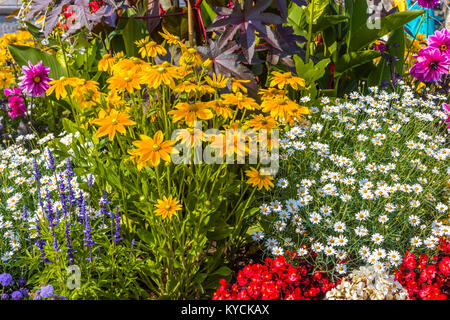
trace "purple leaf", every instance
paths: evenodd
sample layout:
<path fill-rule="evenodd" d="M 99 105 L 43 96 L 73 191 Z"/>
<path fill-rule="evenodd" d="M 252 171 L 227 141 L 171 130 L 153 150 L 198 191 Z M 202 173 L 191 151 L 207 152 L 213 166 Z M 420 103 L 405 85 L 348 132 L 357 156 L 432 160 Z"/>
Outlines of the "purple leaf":
<path fill-rule="evenodd" d="M 275 3 L 283 18 L 286 19 L 288 14 L 288 10 L 286 2 L 286 0 L 275 0 Z"/>
<path fill-rule="evenodd" d="M 73 33 L 82 28 L 85 27 L 90 31 L 96 24 L 100 22 L 103 16 L 99 14 L 92 14 L 90 8 L 89 4 L 90 0 L 74 0 L 74 4 L 70 7 L 75 13 L 76 17 L 74 21 L 70 26 L 67 32 L 69 34 Z"/>
<path fill-rule="evenodd" d="M 53 0 L 42 0 L 36 1 L 38 0 L 33 0 L 33 1 L 30 6 L 31 8 L 29 13 L 25 16 L 25 20 L 28 20 L 33 17 L 36 13 L 44 11 L 52 4 Z"/>
<path fill-rule="evenodd" d="M 148 10 L 146 14 L 149 16 L 155 16 L 160 15 L 159 2 L 159 0 L 156 0 L 149 2 L 149 5 Z M 162 19 L 160 18 L 158 19 L 147 19 L 147 29 L 150 35 L 151 33 L 157 28 L 160 23 Z"/>
<path fill-rule="evenodd" d="M 227 33 L 231 31 L 229 29 L 226 33 L 221 35 L 216 41 L 208 40 L 208 44 L 205 46 L 197 47 L 199 54 L 205 59 L 210 59 L 212 62 L 212 71 L 216 74 L 222 74 L 226 76 L 232 76 L 237 79 L 250 80 L 250 83 L 246 84 L 249 90 L 255 95 L 257 88 L 256 80 L 250 70 L 240 63 L 236 52 L 239 48 L 239 45 L 234 41 L 228 41 L 229 36 Z"/>
<path fill-rule="evenodd" d="M 293 0 L 291 1 L 301 7 L 304 6 L 308 5 L 307 4 L 307 1 L 303 0 Z"/>
<path fill-rule="evenodd" d="M 209 26 L 207 31 L 223 31 L 225 26 L 228 34 L 227 40 L 232 38 L 240 30 L 239 39 L 246 60 L 251 61 L 253 57 L 255 49 L 255 32 L 259 32 L 259 37 L 272 42 L 271 45 L 277 45 L 276 41 L 270 38 L 268 40 L 267 24 L 283 24 L 283 19 L 279 16 L 269 13 L 262 12 L 269 7 L 273 0 L 259 0 L 254 6 L 252 1 L 244 1 L 244 8 L 236 1 L 234 2 L 234 6 L 231 12 L 224 10 L 224 14 L 215 19 L 214 23 Z"/>
<path fill-rule="evenodd" d="M 50 34 L 57 24 L 62 10 L 64 6 L 65 6 L 71 2 L 71 0 L 62 0 L 56 5 L 55 5 L 51 11 L 47 13 L 44 28 L 44 34 L 46 38 L 47 38 L 49 34 Z"/>

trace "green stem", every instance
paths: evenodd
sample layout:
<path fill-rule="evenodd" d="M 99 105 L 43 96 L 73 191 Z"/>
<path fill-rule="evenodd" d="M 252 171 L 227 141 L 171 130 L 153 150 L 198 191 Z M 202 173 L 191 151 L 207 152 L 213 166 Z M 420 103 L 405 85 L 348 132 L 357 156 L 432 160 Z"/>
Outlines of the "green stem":
<path fill-rule="evenodd" d="M 308 30 L 308 37 L 306 55 L 306 63 L 308 63 L 309 62 L 311 46 L 312 36 L 312 30 L 314 15 L 314 10 L 315 0 L 311 0 L 311 5 L 310 18 Z"/>

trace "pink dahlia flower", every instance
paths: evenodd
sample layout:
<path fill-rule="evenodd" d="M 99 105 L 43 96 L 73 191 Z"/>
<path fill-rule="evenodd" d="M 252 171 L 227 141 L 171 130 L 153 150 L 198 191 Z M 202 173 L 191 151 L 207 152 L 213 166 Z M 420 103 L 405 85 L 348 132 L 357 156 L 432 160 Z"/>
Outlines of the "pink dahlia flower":
<path fill-rule="evenodd" d="M 49 77 L 50 68 L 43 65 L 42 61 L 33 66 L 30 60 L 27 66 L 22 66 L 22 71 L 23 75 L 18 79 L 20 80 L 19 87 L 27 94 L 33 97 L 44 96 L 47 89 L 51 86 L 48 82 L 54 80 Z"/>
<path fill-rule="evenodd" d="M 418 4 L 424 8 L 430 9 L 435 7 L 435 6 L 439 4 L 439 0 L 418 0 Z"/>
<path fill-rule="evenodd" d="M 4 91 L 5 96 L 8 97 L 14 95 L 21 95 L 21 93 L 22 93 L 20 89 L 16 87 L 11 87 L 13 88 L 5 88 Z"/>
<path fill-rule="evenodd" d="M 450 33 L 448 30 L 444 29 L 440 31 L 438 31 L 433 35 L 430 36 L 427 41 L 428 46 L 436 48 L 440 50 L 442 54 L 450 55 Z"/>
<path fill-rule="evenodd" d="M 410 69 L 410 74 L 415 77 L 420 81 L 438 81 L 443 74 L 447 74 L 449 72 L 450 62 L 450 56 L 445 55 L 441 54 L 440 50 L 432 47 L 428 47 L 420 50 L 417 56 L 414 56 L 417 60 L 416 64 Z"/>
<path fill-rule="evenodd" d="M 25 117 L 26 110 L 26 106 L 23 102 L 23 98 L 19 96 L 10 96 L 8 99 L 10 109 L 9 114 L 11 118 L 15 118 L 19 116 Z"/>

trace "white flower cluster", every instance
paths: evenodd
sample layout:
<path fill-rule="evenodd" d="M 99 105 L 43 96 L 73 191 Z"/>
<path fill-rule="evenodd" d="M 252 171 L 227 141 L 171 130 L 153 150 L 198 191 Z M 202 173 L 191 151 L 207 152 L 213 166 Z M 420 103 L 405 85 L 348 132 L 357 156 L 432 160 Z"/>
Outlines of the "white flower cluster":
<path fill-rule="evenodd" d="M 408 300 L 409 298 L 407 290 L 402 287 L 400 283 L 395 280 L 393 275 L 383 272 L 378 272 L 374 266 L 363 266 L 358 269 L 353 271 L 349 276 L 345 277 L 339 285 L 327 292 L 325 299 L 328 300 Z"/>
<path fill-rule="evenodd" d="M 74 176 L 69 179 L 66 171 L 67 159 L 60 158 L 53 154 L 55 165 L 59 173 L 55 174 L 50 168 L 50 154 L 53 150 L 49 146 L 49 142 L 54 141 L 55 137 L 50 134 L 36 141 L 36 137 L 31 133 L 30 135 L 16 137 L 16 143 L 5 149 L 0 149 L 0 181 L 1 185 L 0 194 L 0 258 L 4 261 L 8 261 L 24 244 L 25 239 L 21 239 L 19 230 L 25 225 L 28 229 L 27 234 L 31 240 L 37 237 L 36 223 L 37 219 L 44 219 L 44 213 L 45 209 L 40 206 L 37 199 L 42 199 L 45 208 L 47 199 L 47 193 L 49 193 L 54 210 L 61 212 L 63 205 L 59 199 L 59 183 L 63 183 L 65 190 L 71 189 L 73 197 L 77 199 L 83 196 L 86 200 L 89 195 L 80 188 L 80 184 L 87 181 L 87 177 L 78 177 Z M 35 177 L 34 164 L 35 160 L 41 174 L 38 191 Z M 72 141 L 73 134 L 60 136 L 60 142 L 65 144 Z M 91 217 L 96 218 L 100 216 L 100 212 L 88 207 Z M 95 180 L 92 175 L 92 183 Z M 33 203 L 32 208 L 29 203 Z"/>
<path fill-rule="evenodd" d="M 254 239 L 263 242 L 272 255 L 295 250 L 302 256 L 314 251 L 317 256 L 317 264 L 325 270 L 341 274 L 368 263 L 381 270 L 398 265 L 405 250 L 411 250 L 419 254 L 432 250 L 441 236 L 450 236 L 450 228 L 447 221 L 449 199 L 445 197 L 450 170 L 448 159 L 450 151 L 446 142 L 447 132 L 440 101 L 446 97 L 430 96 L 428 100 L 415 98 L 412 90 L 404 85 L 398 92 L 389 93 L 372 89 L 372 94 L 351 93 L 349 100 L 331 103 L 329 99 L 324 99 L 322 109 L 311 115 L 309 126 L 288 127 L 281 140 L 280 170 L 270 203 L 261 203 L 260 210 L 265 230 L 254 234 Z"/>

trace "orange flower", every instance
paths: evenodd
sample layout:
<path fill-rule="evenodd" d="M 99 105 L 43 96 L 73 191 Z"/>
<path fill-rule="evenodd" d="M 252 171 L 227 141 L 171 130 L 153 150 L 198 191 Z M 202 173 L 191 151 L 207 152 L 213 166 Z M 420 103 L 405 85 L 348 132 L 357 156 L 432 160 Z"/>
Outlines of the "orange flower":
<path fill-rule="evenodd" d="M 109 115 L 102 118 L 97 119 L 93 121 L 94 124 L 102 126 L 97 130 L 96 136 L 100 138 L 108 134 L 109 140 L 113 140 L 116 133 L 117 132 L 124 134 L 126 131 L 125 126 L 133 125 L 137 124 L 134 121 L 130 120 L 128 115 L 123 113 L 118 112 L 117 110 L 113 109 Z"/>
<path fill-rule="evenodd" d="M 261 114 L 258 115 L 254 115 L 252 120 L 248 120 L 246 124 L 256 130 L 260 130 L 261 129 L 270 131 L 271 130 L 277 125 L 276 121 L 273 117 L 269 116 L 266 116 L 266 117 Z"/>
<path fill-rule="evenodd" d="M 175 141 L 163 141 L 164 137 L 162 131 L 157 131 L 153 138 L 149 137 L 145 135 L 140 135 L 140 140 L 133 142 L 137 149 L 129 150 L 129 153 L 135 158 L 139 168 L 149 165 L 158 166 L 162 158 L 165 161 L 170 162 L 171 160 L 170 153 L 174 151 L 173 145 L 177 142 Z"/>
<path fill-rule="evenodd" d="M 208 76 L 205 77 L 206 82 L 212 87 L 216 89 L 221 89 L 226 87 L 229 80 L 230 79 L 220 74 L 216 75 L 215 72 L 212 77 Z"/>
<path fill-rule="evenodd" d="M 148 36 L 135 42 L 136 45 L 140 48 L 138 52 L 141 56 L 143 58 L 155 57 L 158 55 L 164 56 L 167 52 L 165 48 L 153 41 Z"/>
<path fill-rule="evenodd" d="M 239 80 L 233 79 L 232 82 L 232 92 L 236 93 L 240 91 L 247 93 L 248 89 L 242 84 L 245 83 L 250 83 L 250 80 Z"/>
<path fill-rule="evenodd" d="M 170 219 L 175 213 L 176 215 L 176 211 L 181 210 L 182 207 L 177 199 L 172 197 L 172 195 L 169 195 L 169 197 L 164 196 L 162 200 L 157 200 L 156 208 L 158 208 L 153 211 L 157 215 L 161 215 L 163 219 L 168 218 Z"/>
<path fill-rule="evenodd" d="M 287 97 L 284 97 L 280 99 L 270 99 L 264 100 L 261 106 L 264 112 L 270 112 L 270 115 L 277 120 L 281 119 L 285 120 L 292 116 L 299 107 L 297 103 L 288 99 Z"/>
<path fill-rule="evenodd" d="M 259 108 L 259 106 L 253 98 L 248 97 L 244 95 L 240 92 L 239 92 L 235 94 L 223 94 L 222 97 L 224 99 L 224 103 L 227 104 L 236 105 L 239 109 L 243 109 L 244 108 L 248 110 L 260 109 Z"/>
<path fill-rule="evenodd" d="M 272 79 L 270 83 L 271 88 L 272 87 L 278 87 L 278 89 L 284 89 L 286 85 L 290 85 L 293 89 L 297 90 L 302 87 L 304 88 L 306 84 L 304 80 L 302 78 L 295 76 L 293 76 L 291 72 L 288 72 L 282 73 L 274 71 L 273 73 L 272 71 Z"/>
<path fill-rule="evenodd" d="M 174 79 L 179 79 L 179 74 L 177 68 L 173 66 L 168 63 L 164 63 L 159 65 L 158 65 L 147 68 L 144 72 L 144 82 L 148 84 L 152 89 L 158 89 L 161 84 L 164 84 L 172 88 L 176 87 Z"/>
<path fill-rule="evenodd" d="M 207 102 L 206 101 L 206 105 L 215 111 L 215 112 L 218 116 L 222 116 L 225 119 L 232 118 L 233 114 L 231 108 L 221 100 L 215 100 Z"/>
<path fill-rule="evenodd" d="M 183 120 L 189 125 L 193 125 L 193 123 L 198 119 L 205 120 L 212 119 L 213 115 L 212 111 L 208 109 L 205 103 L 199 102 L 192 103 L 178 103 L 175 107 L 176 110 L 169 111 L 168 114 L 174 115 L 172 120 L 174 123 Z"/>
<path fill-rule="evenodd" d="M 248 177 L 247 183 L 250 184 L 255 187 L 258 187 L 258 190 L 262 189 L 263 187 L 267 190 L 269 190 L 269 187 L 273 187 L 274 185 L 272 182 L 273 178 L 269 175 L 263 173 L 261 169 L 259 170 L 256 169 L 252 167 L 251 166 L 250 170 L 246 170 L 245 172 Z"/>
<path fill-rule="evenodd" d="M 126 90 L 132 94 L 135 90 L 140 90 L 142 81 L 140 75 L 135 74 L 135 70 L 126 70 L 119 72 L 121 73 L 116 73 L 110 78 L 106 81 L 110 84 L 109 86 L 111 90 L 116 90 L 120 92 Z"/>

